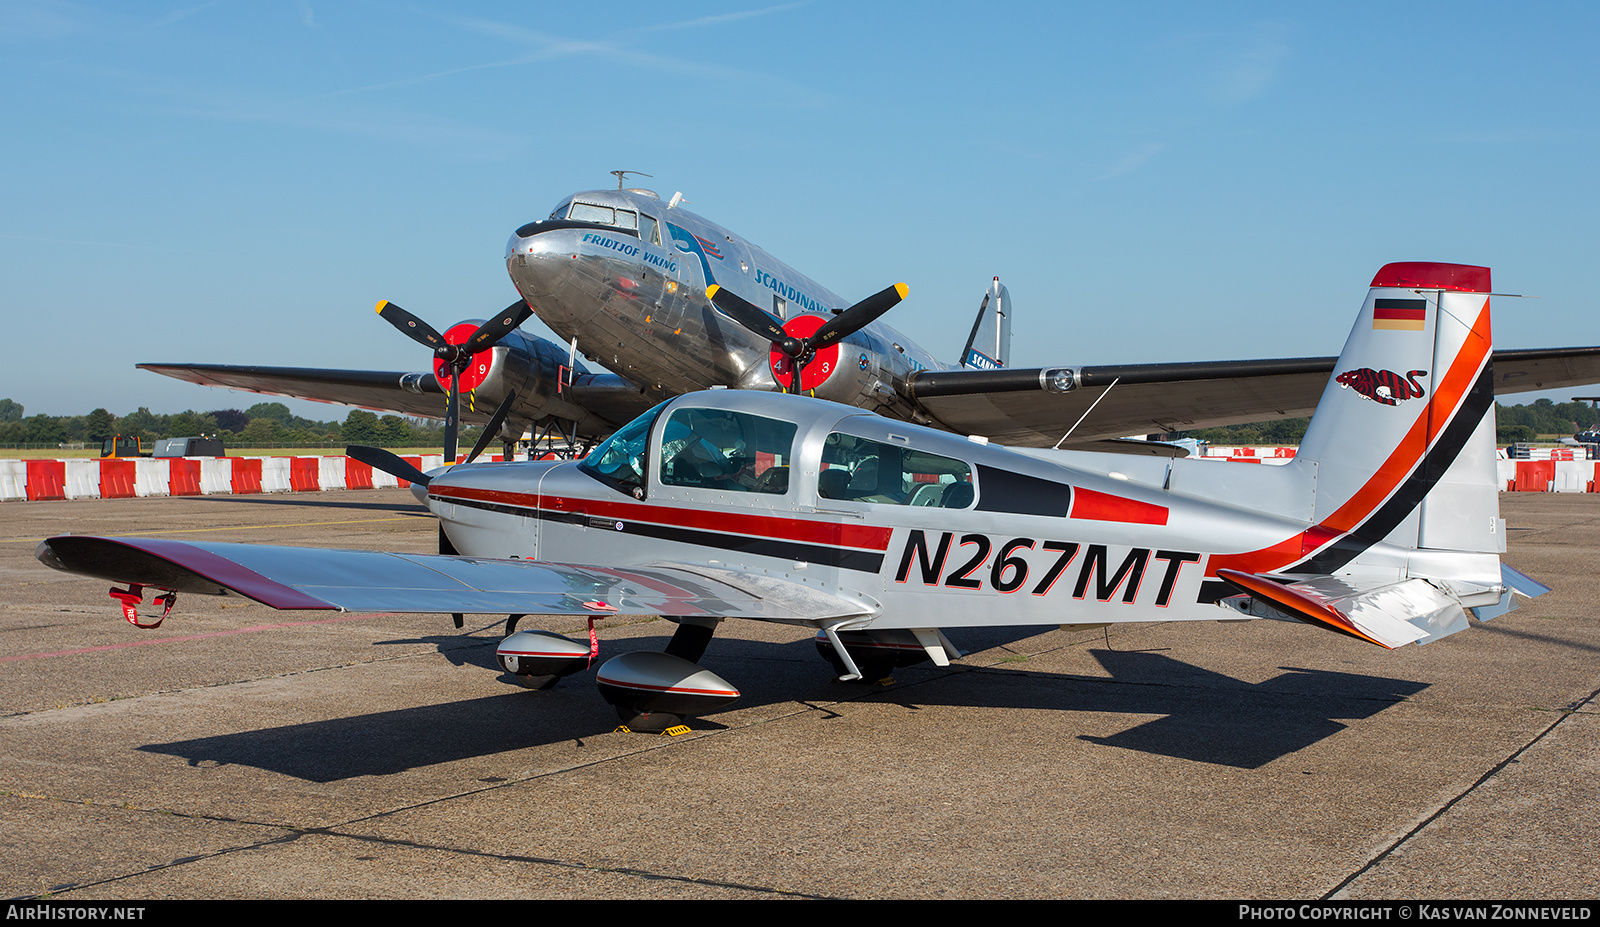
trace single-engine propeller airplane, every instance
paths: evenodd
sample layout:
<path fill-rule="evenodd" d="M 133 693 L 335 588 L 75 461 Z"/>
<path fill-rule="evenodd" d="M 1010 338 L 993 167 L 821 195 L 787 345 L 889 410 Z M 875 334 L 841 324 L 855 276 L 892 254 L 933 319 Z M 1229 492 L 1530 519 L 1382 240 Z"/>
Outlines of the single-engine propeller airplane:
<path fill-rule="evenodd" d="M 567 343 L 559 345 L 501 325 L 499 340 L 486 348 L 479 319 L 460 323 L 440 335 L 390 302 L 379 303 L 380 315 L 436 352 L 434 373 L 180 364 L 140 364 L 145 369 L 200 383 L 439 418 L 451 390 L 469 391 L 461 419 L 483 424 L 496 409 L 501 439 L 514 442 L 530 424 L 569 437 L 599 438 L 666 398 L 716 386 L 772 390 L 788 388 L 963 435 L 977 434 L 1009 445 L 1047 447 L 1066 443 L 1080 447 L 1132 434 L 1174 431 L 1310 414 L 1335 363 L 1331 357 L 1100 366 L 1010 367 L 1012 300 L 997 277 L 990 283 L 957 364 L 946 364 L 877 319 L 907 294 L 902 283 L 853 305 L 743 238 L 645 189 L 579 192 L 560 201 L 547 219 L 518 227 L 507 245 L 506 263 L 521 300 Z M 1600 347 L 1496 351 L 1492 368 L 1496 394 L 1600 383 Z M 576 357 L 580 352 L 611 372 L 593 373 Z"/>
<path fill-rule="evenodd" d="M 135 624 L 145 588 L 160 589 L 167 612 L 178 593 L 242 595 L 276 608 L 509 614 L 508 631 L 526 614 L 660 614 L 678 624 L 666 651 L 624 653 L 598 667 L 599 689 L 633 731 L 670 731 L 737 698 L 735 687 L 697 664 L 720 621 L 735 617 L 816 628 L 819 648 L 846 679 L 875 678 L 908 661 L 959 657 L 944 628 L 1266 618 L 1295 619 L 1390 648 L 1435 640 L 1513 609 L 1513 597 L 1549 590 L 1500 562 L 1506 531 L 1497 511 L 1488 269 L 1472 265 L 1389 264 L 1378 272 L 1324 390 L 1299 454 L 1287 466 L 1247 467 L 1226 462 L 1004 447 L 798 394 L 729 390 L 687 393 L 641 414 L 578 462 L 462 465 L 422 474 L 395 457 L 388 462 L 439 519 L 448 554 L 428 556 L 128 538 L 57 536 L 40 544 L 38 558 L 53 567 L 130 585 L 112 592 Z M 502 667 L 537 688 L 587 668 L 596 656 L 590 644 L 531 629 L 508 634 L 497 650 Z"/>

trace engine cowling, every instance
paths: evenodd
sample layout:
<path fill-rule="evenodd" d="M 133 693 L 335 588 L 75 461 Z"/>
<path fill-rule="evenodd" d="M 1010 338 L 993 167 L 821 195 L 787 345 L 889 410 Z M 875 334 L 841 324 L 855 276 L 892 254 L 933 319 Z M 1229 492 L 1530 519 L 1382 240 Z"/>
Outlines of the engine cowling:
<path fill-rule="evenodd" d="M 852 333 L 836 343 L 817 351 L 801 372 L 801 388 L 807 395 L 908 418 L 914 408 L 901 394 L 899 385 L 909 380 L 916 367 L 905 355 L 866 330 Z M 824 316 L 806 314 L 793 317 L 783 326 L 786 333 L 805 338 L 816 332 L 826 321 Z M 769 354 L 769 368 L 776 383 L 786 389 L 792 378 L 791 361 L 775 344 Z"/>
<path fill-rule="evenodd" d="M 594 418 L 591 411 L 568 400 L 563 394 L 563 382 L 592 376 L 579 360 L 571 373 L 567 371 L 568 350 L 543 338 L 527 335 L 519 330 L 508 333 L 495 345 L 474 355 L 461 376 L 461 400 L 465 421 L 477 412 L 480 421 L 495 409 L 507 394 L 515 393 L 517 398 L 507 417 L 504 431 L 519 436 L 528 423 L 554 418 L 582 424 Z M 444 332 L 445 340 L 460 344 L 482 324 L 481 320 L 465 320 Z M 433 373 L 441 388 L 448 393 L 452 371 L 443 361 L 436 359 Z"/>

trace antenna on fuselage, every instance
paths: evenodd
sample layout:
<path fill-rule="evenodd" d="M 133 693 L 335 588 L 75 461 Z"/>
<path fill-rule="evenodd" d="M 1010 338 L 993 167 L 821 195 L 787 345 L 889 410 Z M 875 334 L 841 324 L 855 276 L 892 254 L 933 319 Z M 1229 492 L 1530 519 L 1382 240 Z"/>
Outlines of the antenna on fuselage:
<path fill-rule="evenodd" d="M 636 171 L 614 170 L 609 172 L 618 177 L 618 188 L 620 192 L 624 187 L 625 177 L 630 174 L 654 179 L 652 175 Z"/>

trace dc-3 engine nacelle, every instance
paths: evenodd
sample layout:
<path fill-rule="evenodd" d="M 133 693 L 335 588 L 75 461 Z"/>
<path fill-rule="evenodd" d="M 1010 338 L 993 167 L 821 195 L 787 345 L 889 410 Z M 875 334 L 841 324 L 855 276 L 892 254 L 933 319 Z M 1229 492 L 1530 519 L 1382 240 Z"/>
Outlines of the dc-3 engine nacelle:
<path fill-rule="evenodd" d="M 816 397 L 906 419 L 911 419 L 916 410 L 903 395 L 903 386 L 917 370 L 917 365 L 894 343 L 885 341 L 870 331 L 862 330 L 850 334 L 833 346 L 818 351 L 803 368 L 801 382 L 803 392 Z M 774 349 L 770 354 L 768 371 L 776 385 L 787 389 L 791 376 L 790 360 Z M 807 334 L 819 327 L 825 318 L 809 315 L 794 318 L 784 328 L 794 327 Z"/>
<path fill-rule="evenodd" d="M 588 411 L 569 402 L 562 394 L 562 385 L 589 374 L 580 364 L 575 371 L 568 368 L 568 350 L 549 341 L 514 330 L 504 335 L 497 344 L 473 356 L 471 363 L 462 373 L 461 388 L 463 410 L 488 414 L 509 394 L 515 393 L 517 399 L 506 417 L 509 426 L 519 431 L 526 423 L 554 417 L 565 421 L 580 421 L 592 417 Z M 483 320 L 469 320 L 458 323 L 445 334 L 446 339 L 455 342 L 476 330 Z M 434 375 L 443 390 L 448 391 L 451 372 L 443 362 L 435 360 Z"/>

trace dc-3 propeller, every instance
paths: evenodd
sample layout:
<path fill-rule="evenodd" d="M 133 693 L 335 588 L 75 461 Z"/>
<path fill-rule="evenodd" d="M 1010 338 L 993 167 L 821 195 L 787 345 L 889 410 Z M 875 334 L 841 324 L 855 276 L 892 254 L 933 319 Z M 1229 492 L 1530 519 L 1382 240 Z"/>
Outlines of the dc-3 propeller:
<path fill-rule="evenodd" d="M 447 404 L 444 455 L 446 463 L 456 462 L 459 425 L 459 380 L 476 354 L 491 347 L 529 318 L 533 312 L 525 301 L 518 301 L 482 325 L 461 343 L 453 344 L 430 325 L 386 299 L 376 304 L 378 314 L 407 336 L 429 348 L 450 371 L 450 384 Z M 404 459 L 386 449 L 352 444 L 346 450 L 347 456 L 401 479 L 426 487 L 432 479 Z M 465 462 L 470 463 L 480 455 L 497 434 L 516 398 L 512 391 L 499 404 Z M 440 525 L 439 548 L 441 554 L 457 553 Z M 462 615 L 455 615 L 457 627 L 462 625 Z"/>
<path fill-rule="evenodd" d="M 773 347 L 790 360 L 790 392 L 801 393 L 801 373 L 819 350 L 830 346 L 870 324 L 906 297 L 908 289 L 905 283 L 897 283 L 855 304 L 835 315 L 808 337 L 800 337 L 785 331 L 778 321 L 755 305 L 723 287 L 713 284 L 707 291 L 707 296 L 719 310 L 752 332 L 771 341 Z"/>
<path fill-rule="evenodd" d="M 461 343 L 453 344 L 430 325 L 392 302 L 384 300 L 376 304 L 377 313 L 402 333 L 433 351 L 435 355 L 451 372 L 446 415 L 444 456 L 446 464 L 456 462 L 459 425 L 459 385 L 462 374 L 471 364 L 473 356 L 493 346 L 507 334 L 516 329 L 532 315 L 532 310 L 525 301 L 519 300 L 482 325 Z M 498 432 L 516 398 L 516 393 L 508 393 L 498 406 L 466 461 L 470 462 L 478 457 Z M 394 472 L 388 467 L 379 467 L 387 472 Z M 426 483 L 407 476 L 411 481 Z"/>

